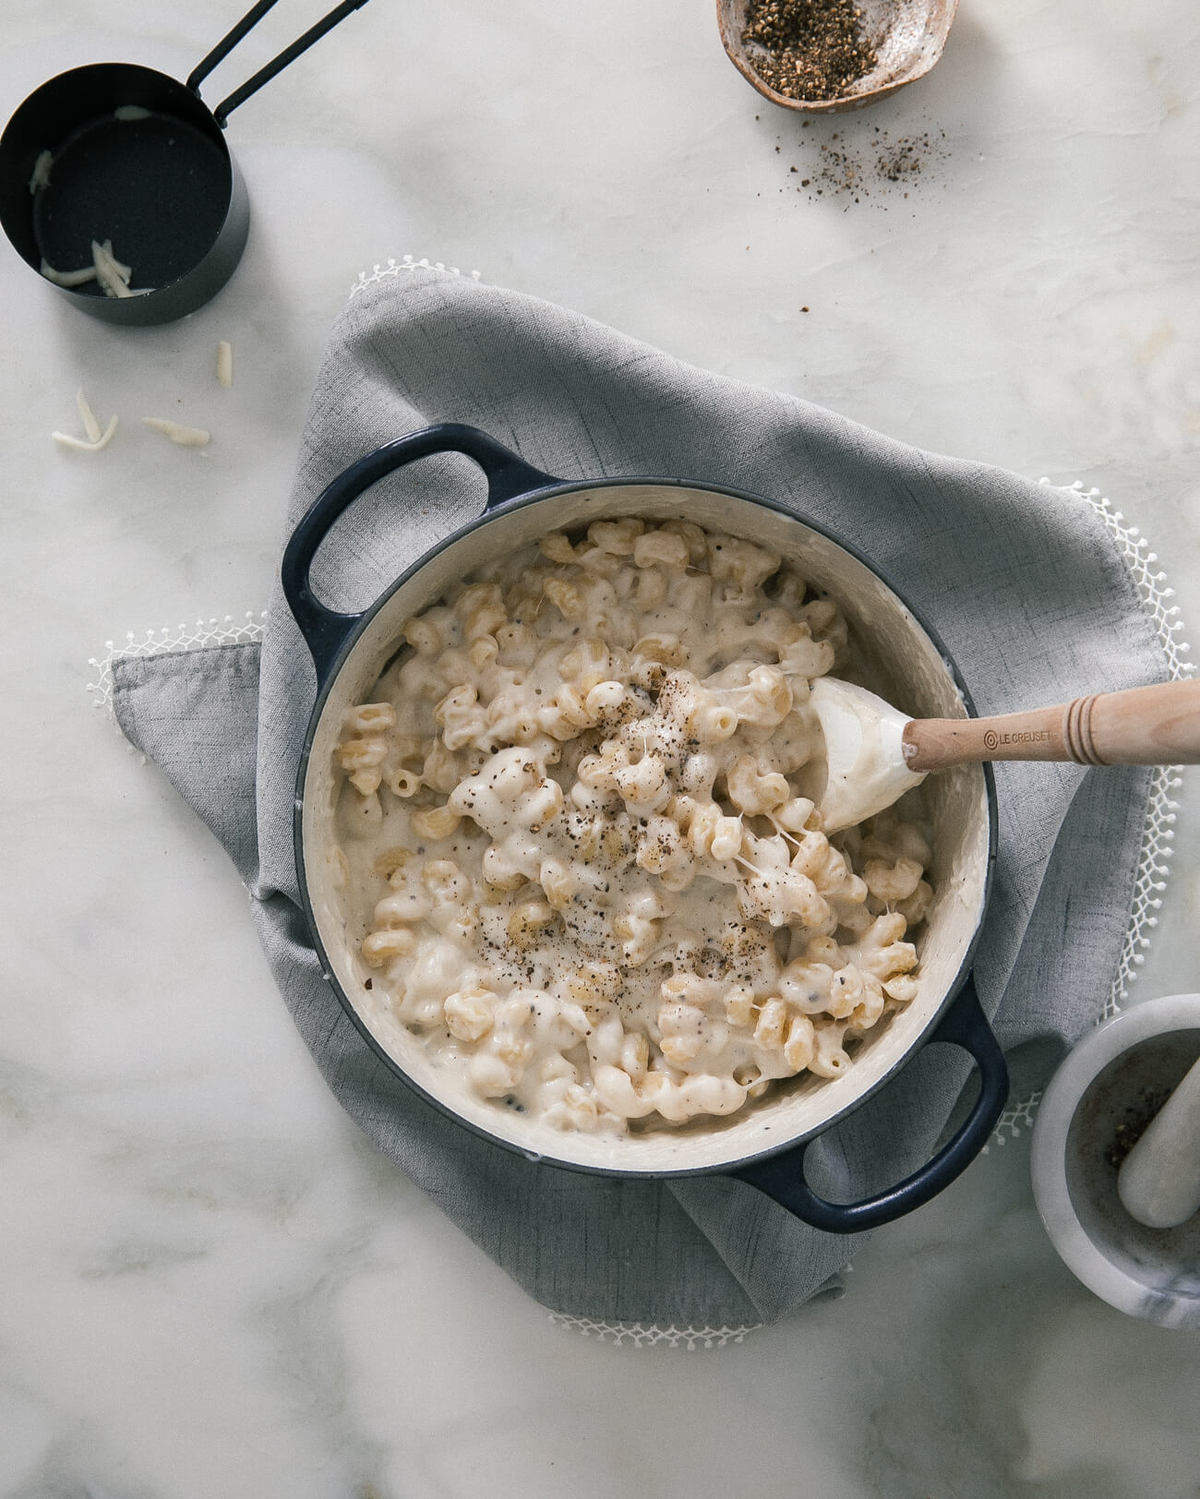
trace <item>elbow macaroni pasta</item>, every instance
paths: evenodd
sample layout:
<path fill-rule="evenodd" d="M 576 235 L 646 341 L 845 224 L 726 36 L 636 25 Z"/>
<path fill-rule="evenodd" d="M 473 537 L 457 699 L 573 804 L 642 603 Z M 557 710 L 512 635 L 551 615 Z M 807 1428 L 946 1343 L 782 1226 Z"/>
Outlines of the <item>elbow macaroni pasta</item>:
<path fill-rule="evenodd" d="M 862 1036 L 917 993 L 917 951 L 909 937 L 930 906 L 929 849 L 919 828 L 891 811 L 828 838 L 804 786 L 821 738 L 808 702 L 811 681 L 845 659 L 848 635 L 838 609 L 764 548 L 684 522 L 596 521 L 578 539 L 561 532 L 488 568 L 403 627 L 405 647 L 366 701 L 347 712 L 338 749 L 340 845 L 368 983 L 444 1066 L 483 1097 L 563 1130 L 622 1132 L 739 1112 L 787 1077 L 834 1078 L 847 1069 Z"/>

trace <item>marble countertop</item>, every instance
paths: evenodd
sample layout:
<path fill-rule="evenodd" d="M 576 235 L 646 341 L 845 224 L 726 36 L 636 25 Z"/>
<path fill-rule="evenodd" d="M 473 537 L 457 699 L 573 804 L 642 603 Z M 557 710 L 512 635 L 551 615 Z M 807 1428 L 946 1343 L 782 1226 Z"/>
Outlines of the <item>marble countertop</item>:
<path fill-rule="evenodd" d="M 928 78 L 864 113 L 806 124 L 762 101 L 724 59 L 711 2 L 405 6 L 374 0 L 232 116 L 227 137 L 248 183 L 255 218 L 246 258 L 225 292 L 184 322 L 120 331 L 79 315 L 0 244 L 6 318 L 3 576 L 3 752 L 15 790 L 4 812 L 3 1004 L 0 1008 L 0 1492 L 10 1497 L 446 1499 L 742 1492 L 834 1499 L 1184 1498 L 1200 1479 L 1200 1344 L 1120 1315 L 1078 1284 L 1055 1256 L 1032 1204 L 1028 1128 L 1007 1134 L 937 1201 L 876 1236 L 855 1261 L 844 1295 L 718 1348 L 638 1347 L 557 1325 L 365 1143 L 324 1087 L 274 990 L 232 868 L 203 827 L 94 704 L 106 643 L 253 624 L 270 594 L 301 426 L 328 329 L 360 272 L 409 254 L 569 305 L 704 367 L 802 396 L 918 446 L 1098 490 L 1152 543 L 1189 631 L 1200 629 L 1200 146 L 1199 21 L 1191 4 L 964 0 L 944 57 Z M 6 117 L 43 78 L 84 62 L 124 59 L 185 77 L 240 10 L 162 0 L 133 12 L 90 0 L 7 0 L 0 38 L 0 106 Z M 1200 789 L 1188 770 L 1178 787 L 1172 872 L 1129 1002 L 1195 988 Z M 204 87 L 211 104 L 317 18 L 321 4 L 286 0 Z M 100 456 L 63 451 L 48 434 L 77 428 L 81 386 L 101 418 L 128 413 L 121 440 Z M 135 421 L 141 412 L 212 428 L 208 449 L 178 449 Z M 212 370 L 218 339 L 235 345 L 235 388 L 220 390 Z"/>

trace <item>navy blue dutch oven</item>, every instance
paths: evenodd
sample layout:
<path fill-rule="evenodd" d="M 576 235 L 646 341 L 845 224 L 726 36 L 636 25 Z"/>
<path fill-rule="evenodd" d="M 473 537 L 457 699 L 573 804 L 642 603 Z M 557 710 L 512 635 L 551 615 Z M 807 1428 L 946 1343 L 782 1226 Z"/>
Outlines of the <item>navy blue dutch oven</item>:
<path fill-rule="evenodd" d="M 623 1176 L 657 1178 L 722 1173 L 747 1182 L 821 1230 L 846 1234 L 889 1222 L 928 1201 L 955 1179 L 984 1147 L 1009 1091 L 1005 1060 L 977 999 L 970 970 L 991 886 L 996 834 L 995 793 L 989 766 L 974 766 L 941 773 L 929 802 L 935 857 L 930 877 L 936 893 L 920 942 L 921 982 L 919 996 L 860 1041 L 852 1066 L 835 1079 L 801 1078 L 782 1085 L 733 1117 L 614 1137 L 546 1130 L 526 1116 L 448 1085 L 413 1035 L 391 1015 L 370 984 L 341 904 L 336 855 L 334 751 L 347 708 L 364 700 L 401 643 L 401 625 L 483 564 L 559 529 L 576 530 L 597 519 L 633 515 L 649 521 L 681 516 L 779 551 L 814 585 L 836 599 L 860 648 L 868 649 L 884 680 L 895 683 L 909 713 L 957 717 L 972 712 L 966 687 L 933 631 L 853 546 L 769 498 L 675 478 L 610 478 L 568 482 L 535 469 L 475 427 L 445 424 L 408 434 L 363 457 L 330 484 L 298 524 L 285 550 L 281 574 L 285 596 L 313 656 L 318 690 L 298 773 L 295 831 L 299 883 L 312 940 L 339 1000 L 370 1046 L 407 1084 L 463 1125 L 504 1147 L 560 1167 Z M 362 613 L 340 612 L 315 597 L 309 575 L 317 550 L 336 521 L 360 495 L 405 465 L 438 454 L 463 454 L 479 466 L 488 481 L 483 514 L 428 551 Z M 898 1183 L 852 1203 L 833 1202 L 813 1191 L 804 1174 L 807 1146 L 887 1086 L 927 1045 L 944 1042 L 969 1054 L 979 1073 L 979 1086 L 962 1122 L 926 1163 Z"/>

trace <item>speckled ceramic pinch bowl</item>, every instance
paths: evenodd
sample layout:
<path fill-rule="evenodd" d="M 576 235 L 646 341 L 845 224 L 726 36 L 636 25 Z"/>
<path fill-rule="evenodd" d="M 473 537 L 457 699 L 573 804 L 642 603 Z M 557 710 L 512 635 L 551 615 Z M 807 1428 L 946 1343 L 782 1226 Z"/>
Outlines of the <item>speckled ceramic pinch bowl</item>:
<path fill-rule="evenodd" d="M 1142 1128 L 1200 1054 L 1200 994 L 1179 994 L 1142 1002 L 1098 1027 L 1076 1046 L 1056 1073 L 1039 1107 L 1033 1135 L 1032 1172 L 1034 1196 L 1046 1230 L 1067 1267 L 1095 1294 L 1124 1313 L 1168 1327 L 1200 1329 L 1200 1214 L 1173 1229 L 1149 1229 L 1128 1215 L 1117 1194 L 1118 1165 Z"/>

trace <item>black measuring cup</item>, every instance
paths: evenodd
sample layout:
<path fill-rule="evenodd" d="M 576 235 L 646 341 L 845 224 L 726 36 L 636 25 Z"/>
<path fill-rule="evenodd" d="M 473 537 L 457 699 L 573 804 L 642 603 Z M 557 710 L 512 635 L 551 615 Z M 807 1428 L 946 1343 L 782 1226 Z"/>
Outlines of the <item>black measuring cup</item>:
<path fill-rule="evenodd" d="M 0 137 L 0 224 L 22 258 L 82 310 L 114 324 L 145 325 L 170 322 L 204 305 L 229 279 L 241 258 L 250 225 L 246 186 L 222 134 L 229 113 L 366 0 L 345 0 L 210 112 L 199 96 L 199 85 L 276 2 L 261 0 L 204 58 L 184 83 L 135 63 L 97 63 L 69 70 L 44 83 L 19 106 Z"/>

